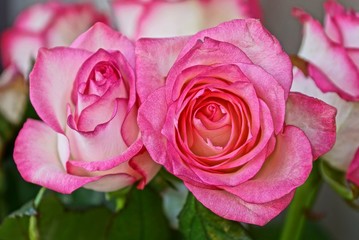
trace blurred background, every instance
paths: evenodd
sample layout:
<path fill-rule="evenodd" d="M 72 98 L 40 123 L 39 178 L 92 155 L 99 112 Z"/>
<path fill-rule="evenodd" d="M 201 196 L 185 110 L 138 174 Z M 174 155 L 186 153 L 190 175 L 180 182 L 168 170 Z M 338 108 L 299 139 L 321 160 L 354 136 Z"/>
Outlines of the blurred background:
<path fill-rule="evenodd" d="M 267 27 L 279 40 L 286 51 L 290 54 L 295 54 L 300 46 L 301 38 L 301 27 L 297 20 L 291 16 L 291 10 L 294 6 L 303 8 L 318 19 L 322 19 L 324 12 L 322 6 L 325 0 L 261 0 L 264 18 L 264 23 Z M 343 239 L 348 240 L 354 240 L 359 239 L 359 211 L 354 211 L 348 207 L 344 201 L 327 186 L 321 189 L 319 197 L 315 205 L 314 213 L 320 218 L 325 228 L 333 238 L 339 240 Z M 33 3 L 42 1 L 30 0 L 0 0 L 0 32 L 11 25 L 18 14 L 25 8 Z M 359 0 L 340 0 L 341 3 L 347 7 L 351 7 L 359 11 Z M 106 8 L 106 1 L 103 0 L 93 1 L 101 7 Z"/>

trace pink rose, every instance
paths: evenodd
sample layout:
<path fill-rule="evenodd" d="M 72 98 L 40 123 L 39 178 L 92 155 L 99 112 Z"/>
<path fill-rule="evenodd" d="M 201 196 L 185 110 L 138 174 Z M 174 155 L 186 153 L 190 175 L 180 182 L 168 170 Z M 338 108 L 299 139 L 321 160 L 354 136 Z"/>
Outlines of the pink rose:
<path fill-rule="evenodd" d="M 68 4 L 53 2 L 35 4 L 23 11 L 17 18 L 13 26 L 3 33 L 1 40 L 1 51 L 4 67 L 14 64 L 26 76 L 29 72 L 33 61 L 36 57 L 38 49 L 42 47 L 68 46 L 76 37 L 85 31 L 97 21 L 107 22 L 106 17 L 94 9 L 92 5 L 84 3 L 80 4 Z"/>
<path fill-rule="evenodd" d="M 347 11 L 338 3 L 334 1 L 326 1 L 325 6 L 326 13 L 324 27 L 316 20 L 306 13 L 299 9 L 294 9 L 294 15 L 297 16 L 304 26 L 304 34 L 302 44 L 298 55 L 308 62 L 308 72 L 309 76 L 305 77 L 301 72 L 296 72 L 293 90 L 302 92 L 320 99 L 336 107 L 338 111 L 336 120 L 337 124 L 337 140 L 332 150 L 322 157 L 334 167 L 343 171 L 347 172 L 348 179 L 359 185 L 359 157 L 354 157 L 359 148 L 359 123 L 358 125 L 359 114 L 359 41 L 359 21 L 359 14 L 351 10 Z"/>
<path fill-rule="evenodd" d="M 252 17 L 259 18 L 261 15 L 259 0 L 201 0 L 197 1 L 191 0 L 113 0 L 113 7 L 117 25 L 120 31 L 132 39 L 136 39 L 140 37 L 168 37 L 193 34 L 203 29 L 215 26 L 222 22 L 238 18 L 245 18 Z"/>
<path fill-rule="evenodd" d="M 134 67 L 134 44 L 125 37 L 114 31 L 102 23 L 98 23 L 74 41 L 69 48 L 62 47 L 40 50 L 33 70 L 30 75 L 30 98 L 33 105 L 38 114 L 45 123 L 33 120 L 28 120 L 23 127 L 16 140 L 14 152 L 14 159 L 23 178 L 28 181 L 62 193 L 69 193 L 82 186 L 99 191 L 113 191 L 138 182 L 138 187 L 142 188 L 155 174 L 159 169 L 159 165 L 155 164 L 144 150 L 136 120 L 137 112 Z"/>
<path fill-rule="evenodd" d="M 153 159 L 182 180 L 199 201 L 221 217 L 237 221 L 263 225 L 282 211 L 290 202 L 296 188 L 305 182 L 312 168 L 312 161 L 329 150 L 335 142 L 335 109 L 319 100 L 297 93 L 289 93 L 292 81 L 292 66 L 289 58 L 278 42 L 261 24 L 258 20 L 249 19 L 226 22 L 214 28 L 202 31 L 191 37 L 181 37 L 162 39 L 140 39 L 136 47 L 136 68 L 138 93 L 142 102 L 138 119 L 144 143 Z"/>

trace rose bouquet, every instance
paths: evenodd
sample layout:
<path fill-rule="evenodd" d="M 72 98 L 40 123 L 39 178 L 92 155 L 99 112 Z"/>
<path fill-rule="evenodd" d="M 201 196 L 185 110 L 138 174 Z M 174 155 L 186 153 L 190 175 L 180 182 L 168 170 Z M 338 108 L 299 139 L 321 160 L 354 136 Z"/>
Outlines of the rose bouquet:
<path fill-rule="evenodd" d="M 167 0 L 138 1 L 118 0 L 109 2 L 105 12 L 102 13 L 90 4 L 38 3 L 20 15 L 13 28 L 4 32 L 1 38 L 3 62 L 6 68 L 1 79 L 1 144 L 4 165 L 0 171 L 4 179 L 3 199 L 0 203 L 3 210 L 3 223 L 0 225 L 0 239 L 272 239 L 267 233 L 277 226 L 274 239 L 300 239 L 308 235 L 311 238 L 320 239 L 319 230 L 309 233 L 305 224 L 323 179 L 352 206 L 355 206 L 359 184 L 358 130 L 356 102 L 358 100 L 355 30 L 358 15 L 334 1 L 326 1 L 325 27 L 303 10 L 296 8 L 292 12 L 304 24 L 302 45 L 297 55 L 289 56 L 276 38 L 263 24 L 259 1 L 227 0 L 194 1 L 194 0 L 167 1 Z M 29 104 L 21 104 L 16 113 L 12 110 L 15 103 L 18 103 L 19 88 L 15 83 L 21 83 L 25 103 L 29 99 Z M 2 109 L 14 114 L 16 122 L 12 122 Z"/>

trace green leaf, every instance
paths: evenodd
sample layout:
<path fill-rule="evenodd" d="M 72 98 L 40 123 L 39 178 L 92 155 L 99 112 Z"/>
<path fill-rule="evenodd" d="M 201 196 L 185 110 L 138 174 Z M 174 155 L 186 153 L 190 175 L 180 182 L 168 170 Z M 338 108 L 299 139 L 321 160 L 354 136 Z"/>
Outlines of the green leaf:
<path fill-rule="evenodd" d="M 163 212 L 162 204 L 162 200 L 159 194 L 148 186 L 145 190 L 140 191 L 134 188 L 130 191 L 124 207 L 120 212 L 116 214 L 109 236 L 109 239 L 134 240 L 160 240 L 173 239 L 171 236 L 171 230 L 167 220 Z"/>
<path fill-rule="evenodd" d="M 93 239 L 100 240 L 105 239 L 107 228 L 110 225 L 112 213 L 106 208 L 96 208 L 86 211 L 67 211 L 58 199 L 53 193 L 44 197 L 37 210 L 36 219 L 34 215 L 28 216 L 27 211 L 19 211 L 6 219 L 0 227 L 0 240 L 4 239 L 5 240 L 14 239 L 18 240 L 29 239 L 29 231 L 30 217 L 32 219 L 31 234 L 39 234 L 41 240 L 66 240 L 70 239 L 83 240 Z M 23 209 L 29 209 L 28 203 Z"/>
<path fill-rule="evenodd" d="M 322 160 L 321 162 L 320 169 L 322 175 L 324 180 L 343 198 L 346 200 L 350 201 L 354 201 L 358 196 L 357 192 L 352 188 L 351 189 L 345 177 L 345 173 L 336 169 L 332 168 L 327 162 Z"/>
<path fill-rule="evenodd" d="M 24 217 L 20 217 L 6 218 L 2 223 L 0 229 L 0 240 L 8 240 L 12 239 L 21 240 L 29 240 L 28 234 L 28 230 L 29 222 L 30 217 L 26 216 Z"/>
<path fill-rule="evenodd" d="M 38 221 L 39 233 L 41 237 L 41 240 L 63 240 L 74 239 L 78 240 L 97 239 L 105 239 L 106 231 L 111 219 L 111 212 L 105 208 L 95 208 L 85 211 L 67 211 L 61 204 L 60 200 L 52 195 L 51 196 L 44 198 L 38 209 L 39 215 Z"/>
<path fill-rule="evenodd" d="M 194 198 L 192 194 L 189 194 L 186 203 L 179 216 L 180 224 L 180 229 L 186 239 L 191 240 L 247 240 L 251 239 L 247 232 L 244 228 L 240 223 L 224 219 L 218 216 L 210 211 Z"/>

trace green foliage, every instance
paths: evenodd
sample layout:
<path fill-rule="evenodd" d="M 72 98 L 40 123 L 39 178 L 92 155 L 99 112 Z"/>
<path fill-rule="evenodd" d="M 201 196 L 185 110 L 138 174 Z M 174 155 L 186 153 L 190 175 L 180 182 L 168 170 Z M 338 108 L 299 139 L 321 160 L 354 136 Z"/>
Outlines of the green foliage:
<path fill-rule="evenodd" d="M 155 191 L 150 188 L 140 191 L 133 189 L 130 192 L 124 207 L 117 215 L 113 223 L 110 233 L 110 239 L 137 240 L 162 240 L 171 239 L 171 232 L 168 221 L 163 213 L 161 197 Z"/>
<path fill-rule="evenodd" d="M 345 172 L 340 171 L 331 167 L 326 161 L 321 161 L 320 169 L 323 179 L 343 198 L 349 202 L 353 202 L 358 198 L 359 190 L 353 186 L 350 185 L 347 181 L 345 176 Z"/>
<path fill-rule="evenodd" d="M 55 194 L 51 193 L 46 195 L 42 200 L 37 209 L 35 209 L 33 202 L 27 204 L 4 220 L 0 228 L 0 240 L 9 240 L 13 239 L 20 240 L 38 239 L 45 240 L 110 240 L 114 239 L 129 240 L 151 240 L 172 239 L 171 234 L 173 233 L 169 226 L 162 209 L 162 203 L 161 198 L 157 192 L 149 188 L 142 191 L 133 188 L 129 193 L 124 208 L 120 211 L 115 213 L 105 206 L 92 207 L 85 210 L 76 210 L 67 208 Z"/>
<path fill-rule="evenodd" d="M 249 240 L 251 239 L 248 234 L 244 227 L 239 223 L 232 221 L 226 220 L 220 217 L 213 213 L 196 200 L 192 194 L 189 194 L 185 205 L 179 216 L 180 222 L 180 229 L 184 236 L 185 240 Z"/>

